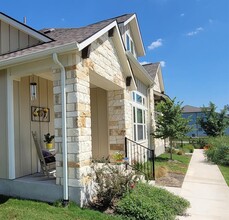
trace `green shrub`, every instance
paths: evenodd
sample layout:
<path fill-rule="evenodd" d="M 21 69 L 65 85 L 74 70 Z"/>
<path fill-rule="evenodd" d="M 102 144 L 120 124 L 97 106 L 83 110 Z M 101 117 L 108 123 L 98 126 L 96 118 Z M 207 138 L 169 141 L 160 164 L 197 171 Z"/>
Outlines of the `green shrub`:
<path fill-rule="evenodd" d="M 227 136 L 223 136 L 221 137 L 209 138 L 208 141 L 208 146 L 209 146 L 207 150 L 205 150 L 205 154 L 208 160 L 213 162 L 217 164 L 225 165 L 229 165 L 229 137 Z"/>
<path fill-rule="evenodd" d="M 126 172 L 126 170 L 124 166 L 119 165 L 115 165 L 105 164 L 101 166 L 100 167 L 95 164 L 92 168 L 95 174 L 94 182 L 95 182 L 96 195 L 90 203 L 89 205 L 93 208 L 97 209 L 98 210 L 103 211 L 110 207 L 114 206 L 114 202 L 118 199 L 122 197 L 124 193 L 132 187 L 132 185 L 136 183 L 139 179 L 137 175 L 134 174 L 136 173 L 130 172 Z"/>
<path fill-rule="evenodd" d="M 117 213 L 121 215 L 126 219 L 141 220 L 139 219 L 150 220 L 165 220 L 163 219 L 169 220 L 173 220 L 178 215 L 182 215 L 190 204 L 187 200 L 173 194 L 164 189 L 153 187 L 147 184 L 142 183 L 138 183 L 135 188 L 127 193 L 118 203 L 116 209 Z"/>
<path fill-rule="evenodd" d="M 214 155 L 213 162 L 214 162 L 221 165 L 228 165 L 229 167 L 229 146 L 221 146 L 217 148 L 216 149 Z"/>

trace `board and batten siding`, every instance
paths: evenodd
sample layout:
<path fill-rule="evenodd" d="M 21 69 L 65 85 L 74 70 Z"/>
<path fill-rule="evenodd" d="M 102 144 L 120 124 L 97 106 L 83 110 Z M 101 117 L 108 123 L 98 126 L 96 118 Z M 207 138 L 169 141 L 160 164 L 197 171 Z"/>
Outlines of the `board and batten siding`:
<path fill-rule="evenodd" d="M 45 147 L 43 140 L 44 140 L 44 134 L 48 133 L 54 134 L 54 129 L 53 96 L 53 86 L 52 81 L 47 80 L 40 77 L 31 76 L 29 77 L 22 77 L 20 81 L 14 81 L 14 117 L 15 139 L 15 155 L 16 177 L 20 177 L 26 175 L 38 172 L 39 171 L 37 154 L 32 137 L 31 136 L 31 131 L 35 131 L 37 132 L 41 147 Z M 39 122 L 31 121 L 31 106 L 44 107 L 48 107 L 50 110 L 50 122 Z M 37 99 L 31 102 L 30 95 L 30 82 L 34 81 L 38 84 L 38 92 Z"/>
<path fill-rule="evenodd" d="M 107 92 L 104 90 L 100 88 L 93 88 L 90 90 L 91 106 L 91 118 L 92 126 L 91 124 L 92 134 L 92 155 L 93 159 L 98 159 L 107 158 L 109 155 L 108 142 L 108 125 L 107 104 Z"/>
<path fill-rule="evenodd" d="M 41 42 L 39 40 L 31 36 L 30 36 L 24 32 L 19 30 L 12 26 L 2 21 L 0 21 L 0 55 L 8 53 L 22 49 L 24 49 L 31 46 L 37 45 Z"/>
<path fill-rule="evenodd" d="M 141 81 L 137 78 L 135 78 L 135 80 L 137 87 L 137 91 L 141 93 L 145 96 L 147 97 L 147 86 Z"/>

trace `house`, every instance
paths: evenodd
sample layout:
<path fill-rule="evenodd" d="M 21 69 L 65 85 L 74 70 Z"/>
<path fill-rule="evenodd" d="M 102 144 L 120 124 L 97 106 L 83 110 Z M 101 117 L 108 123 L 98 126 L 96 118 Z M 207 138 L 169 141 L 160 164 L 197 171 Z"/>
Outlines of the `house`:
<path fill-rule="evenodd" d="M 189 125 L 194 129 L 186 134 L 186 135 L 192 137 L 202 137 L 207 136 L 205 132 L 201 127 L 198 122 L 198 118 L 204 117 L 206 115 L 202 112 L 202 108 L 198 107 L 191 106 L 189 105 L 185 105 L 183 108 L 182 112 L 182 116 L 185 118 L 190 118 Z M 227 128 L 225 132 L 226 135 L 229 135 L 229 128 Z"/>
<path fill-rule="evenodd" d="M 84 183 L 84 179 L 91 171 L 90 167 L 92 158 L 100 158 L 109 156 L 118 151 L 124 151 L 125 137 L 146 147 L 155 149 L 156 155 L 164 151 L 163 140 L 154 140 L 150 135 L 155 126 L 154 113 L 155 102 L 165 98 L 163 81 L 160 64 L 150 64 L 142 66 L 138 61 L 138 57 L 144 56 L 145 52 L 136 15 L 128 14 L 98 22 L 81 28 L 48 28 L 38 31 L 10 17 L 4 13 L 0 13 L 0 113 L 0 194 L 15 196 L 52 202 L 58 199 L 72 200 L 80 204 L 85 202 L 90 191 Z M 34 176 L 40 168 L 31 132 L 36 131 L 42 147 L 45 133 L 55 134 L 56 168 L 56 178 L 41 182 L 38 177 Z"/>

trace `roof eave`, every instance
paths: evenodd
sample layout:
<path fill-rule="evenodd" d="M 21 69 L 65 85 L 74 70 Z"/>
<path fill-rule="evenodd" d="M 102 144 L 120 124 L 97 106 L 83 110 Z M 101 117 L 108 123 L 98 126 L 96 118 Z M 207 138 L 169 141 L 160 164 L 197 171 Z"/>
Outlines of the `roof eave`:
<path fill-rule="evenodd" d="M 46 56 L 50 55 L 53 53 L 63 53 L 71 51 L 78 50 L 78 45 L 76 42 L 73 42 L 59 46 L 43 50 L 37 52 L 31 53 L 24 55 L 16 57 L 15 57 L 1 61 L 0 62 L 0 69 L 3 69 L 9 67 L 14 66 L 18 64 L 29 62 L 33 60 L 39 59 Z"/>
<path fill-rule="evenodd" d="M 152 78 L 145 69 L 138 61 L 133 55 L 131 52 L 127 51 L 126 50 L 126 54 L 128 58 L 134 65 L 139 71 L 140 73 L 142 73 L 137 76 L 140 77 L 143 82 L 148 86 L 150 86 L 154 84 L 154 80 Z"/>
<path fill-rule="evenodd" d="M 14 27 L 19 29 L 24 32 L 43 42 L 49 42 L 54 40 L 45 35 L 30 27 L 25 24 L 22 23 L 7 15 L 1 12 L 0 13 L 0 20 L 2 20 L 7 23 Z"/>

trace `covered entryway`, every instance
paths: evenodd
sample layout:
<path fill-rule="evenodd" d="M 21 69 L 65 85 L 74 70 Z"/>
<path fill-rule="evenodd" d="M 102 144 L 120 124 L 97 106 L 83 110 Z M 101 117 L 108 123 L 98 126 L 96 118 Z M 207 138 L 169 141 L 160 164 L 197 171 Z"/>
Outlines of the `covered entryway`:
<path fill-rule="evenodd" d="M 21 77 L 17 80 L 13 81 L 14 112 L 14 125 L 15 147 L 15 176 L 16 178 L 35 173 L 40 171 L 36 149 L 33 141 L 31 135 L 31 131 L 36 131 L 38 135 L 40 142 L 41 147 L 45 148 L 44 141 L 44 134 L 50 133 L 54 135 L 54 126 L 53 87 L 53 83 L 50 79 L 41 77 L 39 76 L 34 75 L 30 76 Z M 36 98 L 33 100 L 31 99 L 30 86 L 31 81 L 32 82 L 36 83 L 37 91 Z M 42 109 L 47 109 L 45 110 L 49 112 L 44 113 Z"/>

